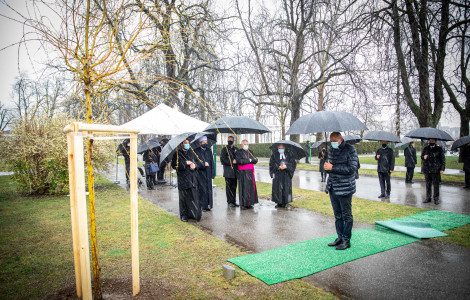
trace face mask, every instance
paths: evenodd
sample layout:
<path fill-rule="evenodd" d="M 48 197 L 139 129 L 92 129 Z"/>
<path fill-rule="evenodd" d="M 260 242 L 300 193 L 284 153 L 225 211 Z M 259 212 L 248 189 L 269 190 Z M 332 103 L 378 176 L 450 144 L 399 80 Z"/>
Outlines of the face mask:
<path fill-rule="evenodd" d="M 382 144 L 382 148 L 386 148 L 387 146 L 387 144 Z"/>
<path fill-rule="evenodd" d="M 249 146 L 248 145 L 244 145 L 243 148 L 243 150 L 247 151 L 249 148 Z"/>
<path fill-rule="evenodd" d="M 430 143 L 430 146 L 434 147 L 435 145 L 435 143 Z"/>
<path fill-rule="evenodd" d="M 337 142 L 331 142 L 331 147 L 335 149 L 338 149 L 339 145 L 339 143 Z"/>
<path fill-rule="evenodd" d="M 190 148 L 190 144 L 184 144 L 184 148 L 185 150 L 189 150 Z"/>
<path fill-rule="evenodd" d="M 228 145 L 231 146 L 232 146 L 234 142 L 232 141 L 228 141 Z"/>
<path fill-rule="evenodd" d="M 207 149 L 208 148 L 208 144 L 204 144 L 203 143 L 202 148 Z"/>
<path fill-rule="evenodd" d="M 281 154 L 283 154 L 285 150 L 286 149 L 278 149 L 278 152 Z"/>

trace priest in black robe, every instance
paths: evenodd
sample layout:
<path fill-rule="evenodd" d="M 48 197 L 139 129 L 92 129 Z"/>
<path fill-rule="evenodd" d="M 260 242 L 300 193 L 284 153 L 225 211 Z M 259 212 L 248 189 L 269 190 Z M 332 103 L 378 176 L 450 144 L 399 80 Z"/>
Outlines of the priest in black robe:
<path fill-rule="evenodd" d="M 292 202 L 292 178 L 294 174 L 296 167 L 296 162 L 294 158 L 291 153 L 285 151 L 285 147 L 283 144 L 279 144 L 277 149 L 271 156 L 269 164 L 269 169 L 270 175 L 273 180 L 272 187 L 272 201 L 277 203 L 276 208 L 285 208 L 288 203 Z"/>
<path fill-rule="evenodd" d="M 201 162 L 201 168 L 199 168 L 197 172 L 199 201 L 201 206 L 202 211 L 210 211 L 213 206 L 213 200 L 212 179 L 215 178 L 214 165 L 213 155 L 209 145 L 207 141 L 207 137 L 203 135 L 198 141 L 200 146 L 194 150 L 197 157 Z"/>
<path fill-rule="evenodd" d="M 171 165 L 177 172 L 179 199 L 179 207 L 180 217 L 183 222 L 187 222 L 189 217 L 199 221 L 201 217 L 201 207 L 199 201 L 197 186 L 198 186 L 197 177 L 197 168 L 201 166 L 196 157 L 193 150 L 191 148 L 188 140 L 184 140 L 179 146 L 176 152 L 173 156 Z"/>
<path fill-rule="evenodd" d="M 258 198 L 255 179 L 254 166 L 258 161 L 251 150 L 249 150 L 249 144 L 247 140 L 243 140 L 241 143 L 241 149 L 236 152 L 236 162 L 238 166 L 239 194 L 239 204 L 242 210 L 247 209 L 253 208 L 253 204 L 258 203 Z"/>

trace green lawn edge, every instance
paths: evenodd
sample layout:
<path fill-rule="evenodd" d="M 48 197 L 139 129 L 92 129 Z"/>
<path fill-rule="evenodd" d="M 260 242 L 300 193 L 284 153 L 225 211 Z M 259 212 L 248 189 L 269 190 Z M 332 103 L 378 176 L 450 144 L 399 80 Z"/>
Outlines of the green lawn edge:
<path fill-rule="evenodd" d="M 302 280 L 296 280 L 269 286 L 236 267 L 236 278 L 230 281 L 222 278 L 222 264 L 230 264 L 225 261 L 232 257 L 248 254 L 237 247 L 212 236 L 208 233 L 190 223 L 183 223 L 175 216 L 144 199 L 139 197 L 139 219 L 140 269 L 141 279 L 156 283 L 170 291 L 171 298 L 180 299 L 236 299 L 240 298 L 255 299 L 334 299 L 335 296 Z M 0 176 L 0 229 L 2 233 L 0 239 L 0 294 L 7 299 L 21 299 L 42 298 L 65 286 L 74 285 L 74 274 L 71 233 L 69 196 L 24 196 L 15 191 L 17 187 L 10 176 Z M 130 222 L 130 208 L 128 192 L 113 184 L 106 179 L 97 176 L 96 187 L 96 214 L 100 263 L 103 278 L 123 278 L 128 281 L 131 289 Z"/>

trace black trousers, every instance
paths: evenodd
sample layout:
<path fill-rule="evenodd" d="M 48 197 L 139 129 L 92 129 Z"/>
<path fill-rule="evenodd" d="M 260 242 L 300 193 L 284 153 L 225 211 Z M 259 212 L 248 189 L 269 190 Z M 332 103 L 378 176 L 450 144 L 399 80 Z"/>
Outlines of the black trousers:
<path fill-rule="evenodd" d="M 390 173 L 380 172 L 378 172 L 379 181 L 381 190 L 381 195 L 390 195 L 391 190 L 390 181 Z"/>
<path fill-rule="evenodd" d="M 157 174 L 157 180 L 164 180 L 164 178 L 165 168 L 167 164 L 166 162 L 162 162 L 160 166 L 159 166 L 160 168 Z"/>
<path fill-rule="evenodd" d="M 130 158 L 128 157 L 124 157 L 125 161 L 126 179 L 126 181 L 129 181 L 130 169 Z"/>
<path fill-rule="evenodd" d="M 470 171 L 465 171 L 465 187 L 469 187 L 470 189 Z"/>
<path fill-rule="evenodd" d="M 406 182 L 412 182 L 412 181 L 414 174 L 414 167 L 407 167 L 406 176 Z"/>
<path fill-rule="evenodd" d="M 180 218 L 184 218 L 183 217 L 195 219 L 198 222 L 201 218 L 201 208 L 199 203 L 198 192 L 196 188 L 191 188 L 187 189 L 178 189 L 179 195 L 179 206 Z"/>
<path fill-rule="evenodd" d="M 231 203 L 235 204 L 236 202 L 236 196 L 237 182 L 237 178 L 225 178 L 226 186 L 226 191 L 227 203 Z"/>
<path fill-rule="evenodd" d="M 335 219 L 335 225 L 338 238 L 344 241 L 350 241 L 351 235 L 353 224 L 353 219 L 351 206 L 352 200 L 352 194 L 346 195 L 339 195 L 335 194 L 334 190 L 329 190 L 330 200 L 333 208 Z"/>
<path fill-rule="evenodd" d="M 440 185 L 439 187 L 440 179 L 440 173 L 425 173 L 424 176 L 425 176 L 426 188 L 426 200 L 431 200 L 432 188 L 434 189 L 433 197 L 434 201 L 438 200 L 439 198 L 439 191 Z"/>

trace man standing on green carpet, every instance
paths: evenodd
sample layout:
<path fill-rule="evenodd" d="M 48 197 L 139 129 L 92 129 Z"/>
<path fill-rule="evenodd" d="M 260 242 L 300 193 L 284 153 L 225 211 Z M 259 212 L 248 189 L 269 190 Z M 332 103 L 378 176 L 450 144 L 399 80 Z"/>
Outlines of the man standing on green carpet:
<path fill-rule="evenodd" d="M 328 153 L 328 160 L 324 166 L 325 171 L 329 174 L 325 193 L 329 193 L 335 217 L 335 225 L 338 236 L 334 242 L 327 244 L 331 247 L 336 246 L 336 250 L 344 250 L 350 247 L 350 243 L 353 220 L 351 205 L 352 201 L 352 196 L 356 191 L 356 179 L 355 175 L 358 168 L 358 156 L 355 148 L 349 144 L 345 142 L 339 132 L 334 132 L 330 135 L 331 147 Z"/>

